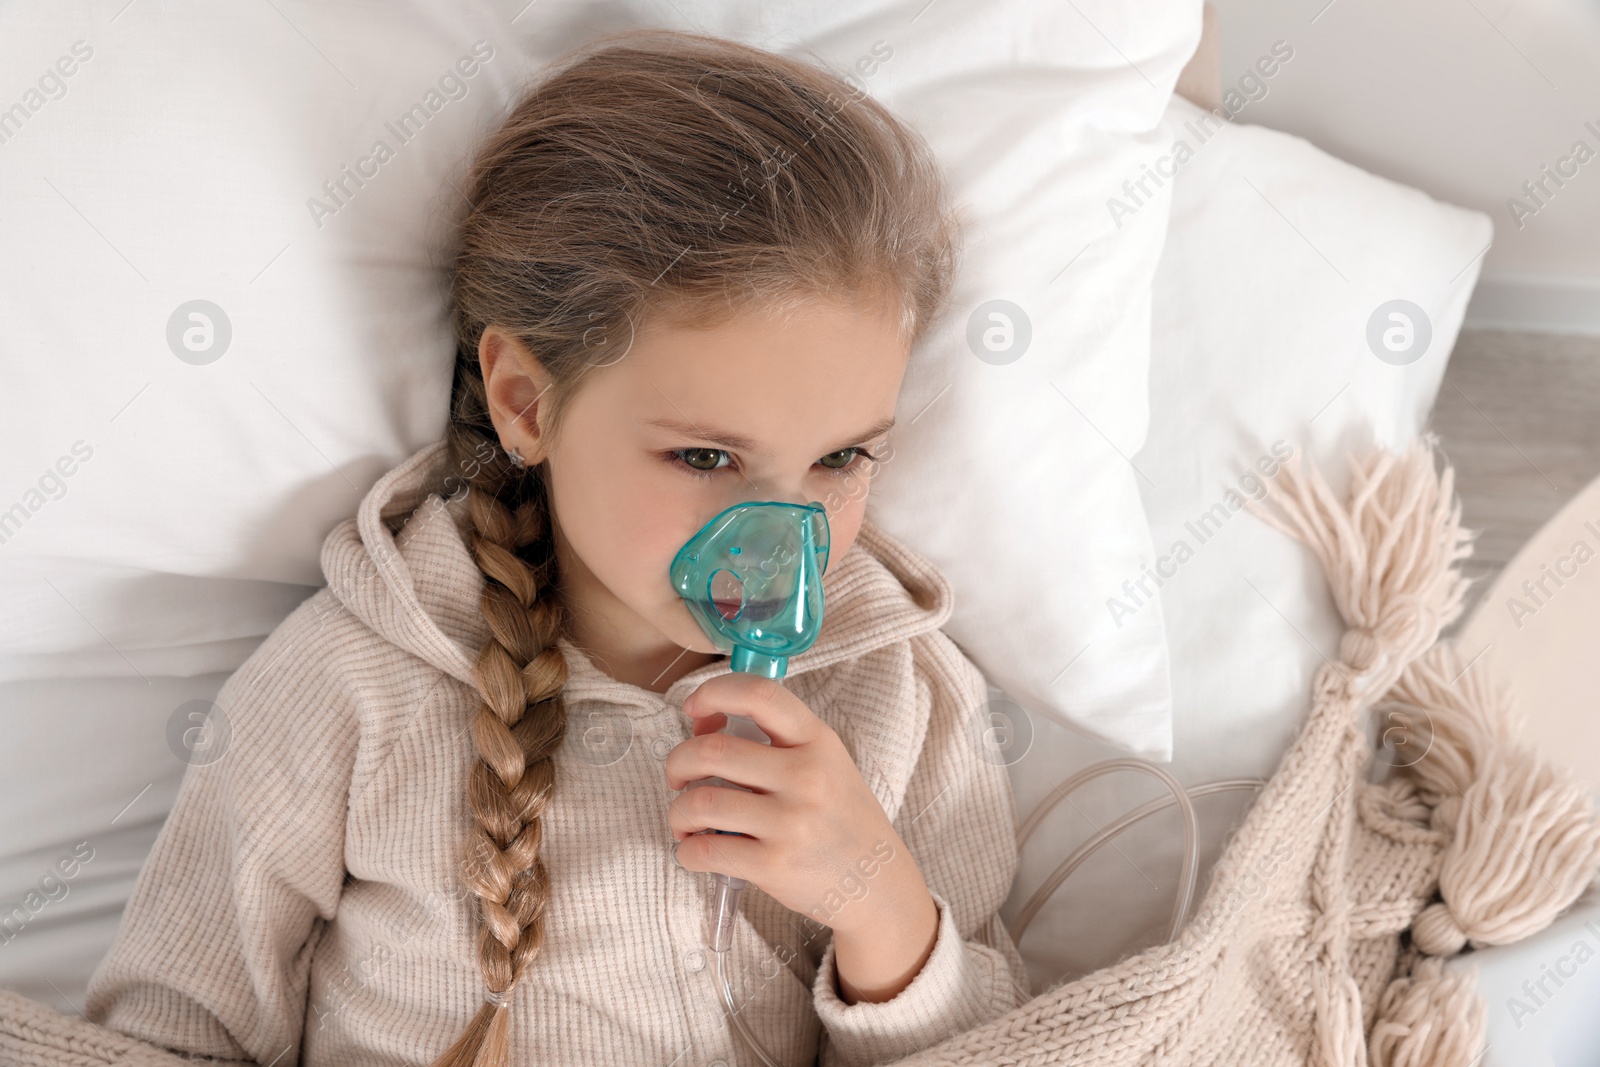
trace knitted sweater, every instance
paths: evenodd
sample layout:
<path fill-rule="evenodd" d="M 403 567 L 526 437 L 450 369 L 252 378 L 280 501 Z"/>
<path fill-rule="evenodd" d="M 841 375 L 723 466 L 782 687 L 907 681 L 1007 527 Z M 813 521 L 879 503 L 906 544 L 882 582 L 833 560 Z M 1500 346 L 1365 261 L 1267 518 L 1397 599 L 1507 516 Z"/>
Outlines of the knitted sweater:
<path fill-rule="evenodd" d="M 476 755 L 466 728 L 477 700 L 472 664 L 489 631 L 478 607 L 483 579 L 463 536 L 466 494 L 439 495 L 440 441 L 386 474 L 325 541 L 321 561 L 329 584 L 294 611 L 227 682 L 218 697 L 228 735 L 222 757 L 190 765 L 174 807 L 137 882 L 114 944 L 89 982 L 88 1020 L 161 1048 L 276 1067 L 371 1067 L 427 1063 L 462 1032 L 484 998 L 475 944 L 477 902 L 456 875 L 468 832 L 467 780 Z M 1016 872 L 1015 809 L 1005 768 L 982 758 L 971 728 L 986 698 L 985 678 L 939 628 L 954 607 L 951 587 L 929 562 L 870 523 L 825 573 L 826 622 L 815 646 L 790 660 L 784 684 L 839 734 L 922 872 L 939 911 L 936 944 L 908 987 L 888 1002 L 846 1004 L 837 993 L 831 933 L 820 920 L 791 912 L 751 885 L 733 945 L 734 991 L 751 1029 L 781 1062 L 856 1066 L 902 1057 L 1002 1014 L 1028 999 L 1023 963 L 997 914 Z M 726 1023 L 702 930 L 711 878 L 675 864 L 664 756 L 693 732 L 681 704 L 704 680 L 729 671 L 726 656 L 691 672 L 660 694 L 612 679 L 563 637 L 569 726 L 542 843 L 552 885 L 542 952 L 512 992 L 513 1063 L 715 1065 L 755 1063 Z M 871 888 L 842 856 L 838 901 Z"/>

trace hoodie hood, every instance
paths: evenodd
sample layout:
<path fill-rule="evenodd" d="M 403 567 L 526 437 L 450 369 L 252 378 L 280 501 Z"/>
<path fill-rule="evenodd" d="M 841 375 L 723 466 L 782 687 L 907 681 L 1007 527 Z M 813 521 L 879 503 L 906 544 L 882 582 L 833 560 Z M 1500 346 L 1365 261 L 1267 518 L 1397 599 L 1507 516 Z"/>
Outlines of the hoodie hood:
<path fill-rule="evenodd" d="M 354 518 L 342 520 L 325 539 L 320 561 L 332 593 L 365 624 L 398 647 L 474 688 L 474 663 L 490 632 L 479 608 L 484 578 L 467 547 L 467 493 L 443 496 L 447 449 L 442 439 L 426 446 L 379 479 L 365 495 Z M 814 646 L 789 660 L 788 679 L 940 627 L 953 611 L 953 591 L 944 576 L 926 559 L 864 519 L 850 550 L 831 561 L 823 578 L 825 609 L 823 628 Z M 564 637 L 558 641 L 570 673 L 565 693 L 569 699 L 598 699 L 643 709 L 665 702 L 681 709 L 684 698 L 708 678 L 730 672 L 728 657 L 722 656 L 678 680 L 661 695 L 609 677 Z"/>

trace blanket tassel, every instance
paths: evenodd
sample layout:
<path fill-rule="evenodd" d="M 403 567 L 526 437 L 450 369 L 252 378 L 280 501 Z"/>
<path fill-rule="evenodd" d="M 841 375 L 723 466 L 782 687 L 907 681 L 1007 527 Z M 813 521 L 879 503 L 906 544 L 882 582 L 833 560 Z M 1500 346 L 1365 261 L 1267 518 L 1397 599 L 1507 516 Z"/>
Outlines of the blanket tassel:
<path fill-rule="evenodd" d="M 1476 1062 L 1486 1042 L 1486 1012 L 1484 1002 L 1477 992 L 1475 972 L 1446 971 L 1441 958 L 1421 956 L 1409 977 L 1395 980 L 1385 989 L 1369 1042 L 1370 1067 L 1468 1067 Z"/>
<path fill-rule="evenodd" d="M 1581 895 L 1600 870 L 1600 825 L 1587 792 L 1570 769 L 1544 759 L 1513 738 L 1505 696 L 1491 682 L 1461 664 L 1453 646 L 1442 642 L 1405 672 L 1393 692 L 1402 699 L 1432 712 L 1432 748 L 1406 772 L 1414 775 L 1425 798 L 1432 803 L 1434 827 L 1452 836 L 1440 859 L 1439 900 L 1423 910 L 1412 925 L 1413 944 L 1433 956 L 1453 956 L 1469 944 L 1478 947 L 1516 942 L 1545 928 Z"/>

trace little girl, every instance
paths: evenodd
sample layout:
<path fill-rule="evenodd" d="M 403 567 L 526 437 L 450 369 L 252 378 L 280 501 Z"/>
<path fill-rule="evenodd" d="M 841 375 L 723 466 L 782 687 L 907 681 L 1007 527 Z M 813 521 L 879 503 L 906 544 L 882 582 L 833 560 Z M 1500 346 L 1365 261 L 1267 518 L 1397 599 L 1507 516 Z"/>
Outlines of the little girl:
<path fill-rule="evenodd" d="M 951 586 L 926 560 L 865 520 L 869 472 L 888 457 L 887 436 L 910 351 L 947 300 L 958 234 L 927 145 L 879 104 L 819 68 L 715 38 L 658 31 L 607 39 L 571 57 L 518 104 L 475 161 L 451 277 L 458 357 L 446 435 L 384 476 L 326 540 L 321 559 L 329 584 L 289 616 L 218 694 L 232 736 L 221 759 L 191 767 L 88 994 L 89 1019 L 168 1050 L 261 1066 L 761 1064 L 726 1018 L 702 921 L 714 871 L 749 880 L 729 960 L 737 1014 L 777 1064 L 864 1065 L 899 1060 L 1026 1001 L 1024 965 L 997 914 L 1016 870 L 1013 803 L 1005 770 L 979 751 L 985 679 L 940 628 L 953 609 Z M 780 681 L 731 671 L 667 579 L 674 553 L 723 508 L 753 500 L 823 504 L 831 531 L 823 631 Z M 770 747 L 720 732 L 730 714 L 750 717 L 773 739 Z M 712 775 L 744 787 L 687 786 Z"/>

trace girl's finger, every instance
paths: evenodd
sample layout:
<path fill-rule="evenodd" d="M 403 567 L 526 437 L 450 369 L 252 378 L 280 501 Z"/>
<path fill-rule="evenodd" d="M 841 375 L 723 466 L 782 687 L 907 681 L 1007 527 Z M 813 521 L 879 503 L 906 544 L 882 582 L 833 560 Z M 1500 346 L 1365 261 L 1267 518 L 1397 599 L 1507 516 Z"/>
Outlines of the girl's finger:
<path fill-rule="evenodd" d="M 720 733 L 707 733 L 682 741 L 668 753 L 664 766 L 669 787 L 679 791 L 698 779 L 715 776 L 759 792 L 774 792 L 785 779 L 786 762 L 783 751 L 756 741 Z"/>
<path fill-rule="evenodd" d="M 742 672 L 732 672 L 707 679 L 684 700 L 683 712 L 696 720 L 718 713 L 743 716 L 752 719 L 770 738 L 775 747 L 790 747 L 804 744 L 816 738 L 823 727 L 820 719 L 796 696 L 783 687 L 779 680 Z"/>
<path fill-rule="evenodd" d="M 719 732 L 726 726 L 728 719 L 726 715 L 720 712 L 716 712 L 694 719 L 692 724 L 693 736 L 698 736 L 708 733 Z"/>
<path fill-rule="evenodd" d="M 766 880 L 765 869 L 763 865 L 764 845 L 756 839 L 734 835 L 712 834 L 697 834 L 685 838 L 673 847 L 679 865 L 688 870 L 713 872 L 743 878 L 755 884 Z"/>
<path fill-rule="evenodd" d="M 676 839 L 710 830 L 720 830 L 732 834 L 742 834 L 759 839 L 763 838 L 774 829 L 770 799 L 743 790 L 714 785 L 702 785 L 683 791 L 669 803 L 668 822 Z"/>

